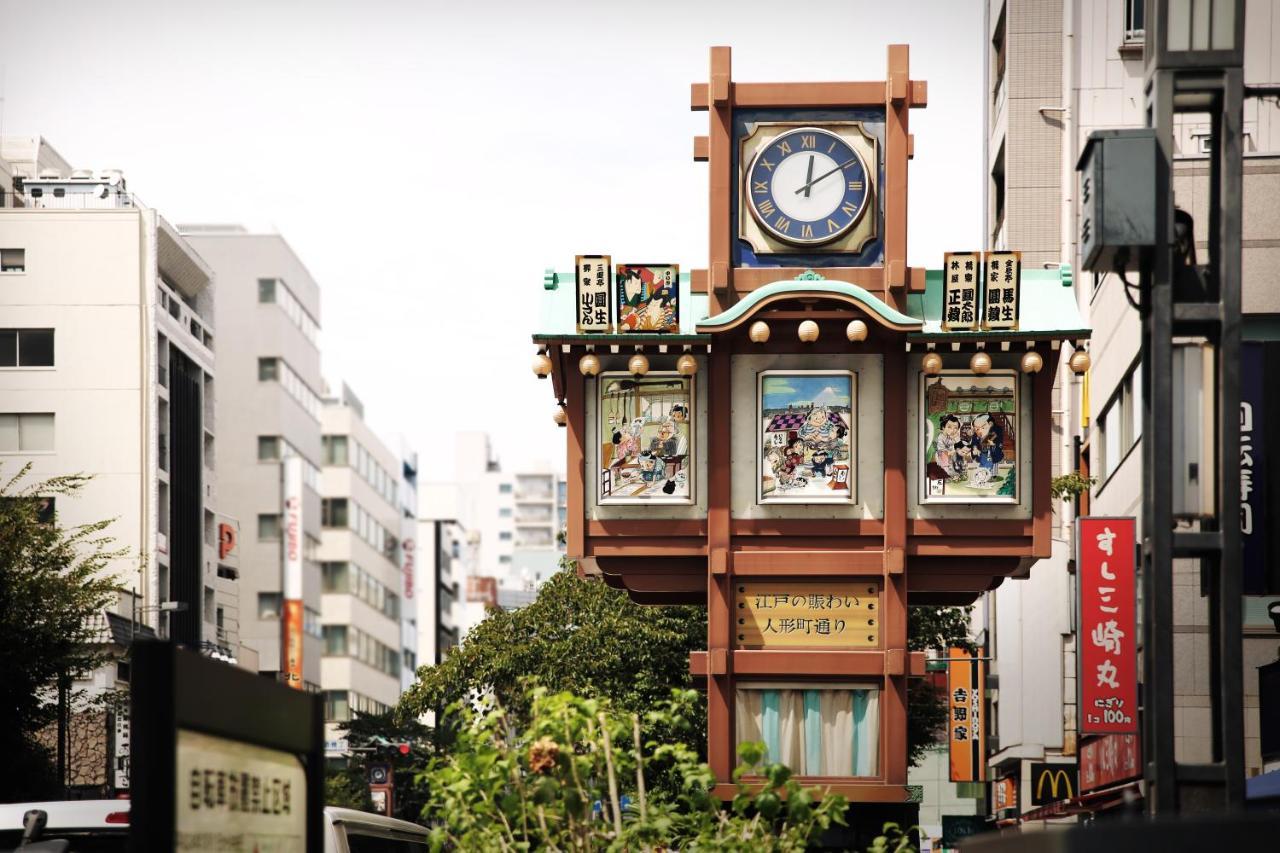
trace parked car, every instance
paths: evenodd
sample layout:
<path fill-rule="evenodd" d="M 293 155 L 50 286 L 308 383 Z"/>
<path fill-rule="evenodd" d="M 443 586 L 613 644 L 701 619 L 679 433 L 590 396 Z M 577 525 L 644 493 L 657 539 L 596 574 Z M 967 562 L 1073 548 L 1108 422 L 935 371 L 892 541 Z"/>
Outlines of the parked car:
<path fill-rule="evenodd" d="M 0 851 L 12 851 L 21 841 L 24 814 L 34 809 L 47 813 L 47 823 L 40 840 L 68 840 L 70 853 L 124 853 L 128 850 L 130 801 L 124 799 L 40 802 L 0 804 Z M 325 807 L 323 832 L 325 853 L 426 853 L 428 831 L 422 826 L 405 821 L 350 809 Z"/>

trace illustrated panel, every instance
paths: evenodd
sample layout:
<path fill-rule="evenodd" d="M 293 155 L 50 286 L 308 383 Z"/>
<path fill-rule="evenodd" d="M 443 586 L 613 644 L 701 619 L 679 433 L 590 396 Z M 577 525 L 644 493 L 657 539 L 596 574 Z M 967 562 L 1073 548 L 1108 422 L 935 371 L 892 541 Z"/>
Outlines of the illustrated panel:
<path fill-rule="evenodd" d="M 852 450 L 856 445 L 856 375 L 850 371 L 779 371 L 762 371 L 758 378 L 757 406 L 760 429 L 758 443 L 758 502 L 762 504 L 779 503 L 851 503 L 856 501 L 856 458 Z"/>
<path fill-rule="evenodd" d="M 1019 501 L 1018 467 L 1018 375 L 1013 371 L 976 375 L 968 371 L 945 371 L 937 376 L 921 375 L 920 438 L 921 503 L 1015 504 Z"/>
<path fill-rule="evenodd" d="M 694 487 L 693 378 L 672 373 L 651 373 L 639 378 L 625 373 L 604 373 L 597 380 L 598 442 L 597 500 L 599 504 L 689 504 L 693 502 Z"/>

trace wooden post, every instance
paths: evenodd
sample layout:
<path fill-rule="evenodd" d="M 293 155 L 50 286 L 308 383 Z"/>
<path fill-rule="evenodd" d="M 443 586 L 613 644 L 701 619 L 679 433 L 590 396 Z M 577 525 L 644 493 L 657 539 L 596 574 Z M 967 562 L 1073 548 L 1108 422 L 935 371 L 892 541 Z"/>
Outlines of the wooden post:
<path fill-rule="evenodd" d="M 586 488 L 585 477 L 586 418 L 585 379 L 571 359 L 565 359 L 564 379 L 565 409 L 567 416 L 566 433 L 567 455 L 566 478 L 566 495 L 567 505 L 570 509 L 566 517 L 566 555 L 572 559 L 581 559 L 584 555 L 584 515 L 586 510 L 585 493 Z M 594 476 L 590 487 L 595 487 Z"/>
<path fill-rule="evenodd" d="M 907 278 L 906 263 L 907 251 L 907 177 L 909 144 L 908 121 L 912 87 L 909 78 L 909 49 L 907 45 L 890 45 L 888 49 L 888 68 L 885 97 L 885 155 L 884 292 L 887 303 L 900 310 L 904 307 Z"/>
<path fill-rule="evenodd" d="M 732 284 L 730 208 L 735 177 L 732 173 L 731 141 L 732 134 L 733 88 L 731 80 L 731 48 L 725 46 L 710 48 L 710 81 L 708 89 L 709 134 L 708 138 L 709 198 L 709 277 L 710 311 L 714 316 L 733 304 Z"/>
<path fill-rule="evenodd" d="M 884 355 L 884 547 L 887 570 L 884 577 L 884 644 L 887 654 L 898 649 L 904 656 L 907 643 L 907 575 L 904 564 L 892 559 L 892 555 L 904 555 L 906 545 L 907 477 L 907 447 L 905 421 L 907 406 L 907 382 L 906 353 L 900 348 L 891 348 Z M 907 781 L 906 739 L 907 675 L 904 667 L 904 674 L 886 675 L 882 716 L 884 777 L 887 783 L 905 785 Z"/>
<path fill-rule="evenodd" d="M 719 782 L 729 782 L 734 763 L 732 647 L 732 561 L 730 551 L 730 527 L 731 473 L 730 436 L 732 416 L 730 354 L 727 347 L 721 347 L 709 355 L 709 435 L 716 437 L 711 441 L 707 467 L 708 477 L 708 582 L 708 764 Z"/>

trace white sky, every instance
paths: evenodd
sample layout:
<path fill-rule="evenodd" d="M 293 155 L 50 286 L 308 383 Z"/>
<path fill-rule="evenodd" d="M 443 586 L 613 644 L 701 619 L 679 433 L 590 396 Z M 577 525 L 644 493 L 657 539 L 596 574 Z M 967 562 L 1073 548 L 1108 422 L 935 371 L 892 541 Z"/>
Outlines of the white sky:
<path fill-rule="evenodd" d="M 983 4 L 977 0 L 873 2 L 734 2 L 473 0 L 469 2 L 246 0 L 1 0 L 0 133 L 44 136 L 77 168 L 122 168 L 133 191 L 172 222 L 235 222 L 283 233 L 321 285 L 324 372 L 344 377 L 364 401 L 369 420 L 393 446 L 402 432 L 418 450 L 423 481 L 451 478 L 454 431 L 486 429 L 506 466 L 547 458 L 563 469 L 563 432 L 552 425 L 553 394 L 529 371 L 543 269 L 570 270 L 576 253 L 608 253 L 616 260 L 671 260 L 688 269 L 706 266 L 707 166 L 691 161 L 692 136 L 707 133 L 707 114 L 688 111 L 689 83 L 707 80 L 709 45 L 732 45 L 734 79 L 752 81 L 883 80 L 888 43 L 910 43 L 912 78 L 928 80 L 930 107 L 910 113 L 916 144 L 910 175 L 909 263 L 937 267 L 943 251 L 981 245 Z"/>

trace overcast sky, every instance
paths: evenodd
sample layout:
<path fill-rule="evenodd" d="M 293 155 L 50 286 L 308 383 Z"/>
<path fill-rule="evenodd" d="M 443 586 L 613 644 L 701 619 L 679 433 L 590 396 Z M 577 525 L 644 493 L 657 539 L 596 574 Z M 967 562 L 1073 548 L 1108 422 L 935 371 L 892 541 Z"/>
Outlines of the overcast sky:
<path fill-rule="evenodd" d="M 688 110 L 689 83 L 707 80 L 709 45 L 732 45 L 734 79 L 750 81 L 883 80 L 888 43 L 910 43 L 912 77 L 929 82 L 929 107 L 910 113 L 916 145 L 910 173 L 909 264 L 937 267 L 943 251 L 981 246 L 983 4 L 975 0 L 888 2 L 755 2 L 597 2 L 232 0 L 1 0 L 0 134 L 43 135 L 77 168 L 122 168 L 132 190 L 172 222 L 235 222 L 284 234 L 322 287 L 322 350 L 326 375 L 344 377 L 364 400 L 368 419 L 393 445 L 401 433 L 419 450 L 421 477 L 428 481 L 452 477 L 452 434 L 463 429 L 486 429 L 506 466 L 547 459 L 564 468 L 563 432 L 554 427 L 552 390 L 529 370 L 543 269 L 570 270 L 576 253 L 611 253 L 615 260 L 673 260 L 686 269 L 706 266 L 707 166 L 691 161 L 692 136 L 707 133 L 707 115 Z"/>

